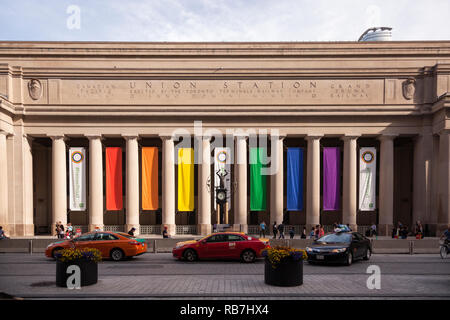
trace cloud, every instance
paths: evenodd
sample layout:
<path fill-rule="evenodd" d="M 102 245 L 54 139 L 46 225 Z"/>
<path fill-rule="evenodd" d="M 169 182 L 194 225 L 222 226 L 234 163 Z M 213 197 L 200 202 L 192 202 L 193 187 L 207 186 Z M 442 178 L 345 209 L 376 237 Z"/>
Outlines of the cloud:
<path fill-rule="evenodd" d="M 450 20 L 447 16 L 450 8 L 448 0 L 419 1 L 401 0 L 392 1 L 384 0 L 336 1 L 314 0 L 173 0 L 130 0 L 126 1 L 114 0 L 82 1 L 60 0 L 42 0 L 38 2 L 29 0 L 18 0 L 5 3 L 0 14 L 0 38 L 6 40 L 52 40 L 57 41 L 72 40 L 143 41 L 356 41 L 364 30 L 372 26 L 390 26 L 394 28 L 393 35 L 394 40 L 423 40 L 450 39 Z M 65 26 L 68 15 L 66 11 L 69 5 L 78 5 L 81 9 L 81 28 L 77 30 L 70 30 Z"/>

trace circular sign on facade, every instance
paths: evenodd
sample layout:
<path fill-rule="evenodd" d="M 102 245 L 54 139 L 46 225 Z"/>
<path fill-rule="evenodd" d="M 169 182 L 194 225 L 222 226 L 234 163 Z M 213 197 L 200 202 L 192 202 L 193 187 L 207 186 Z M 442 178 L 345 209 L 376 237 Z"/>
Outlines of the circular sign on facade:
<path fill-rule="evenodd" d="M 218 152 L 217 157 L 218 162 L 222 163 L 226 163 L 227 157 L 227 153 L 224 149 L 223 151 Z"/>
<path fill-rule="evenodd" d="M 365 151 L 362 155 L 362 159 L 365 163 L 369 163 L 373 162 L 374 158 L 374 154 L 370 151 Z"/>
<path fill-rule="evenodd" d="M 74 163 L 81 163 L 83 160 L 83 154 L 81 152 L 77 151 L 76 151 L 72 153 L 71 158 Z"/>

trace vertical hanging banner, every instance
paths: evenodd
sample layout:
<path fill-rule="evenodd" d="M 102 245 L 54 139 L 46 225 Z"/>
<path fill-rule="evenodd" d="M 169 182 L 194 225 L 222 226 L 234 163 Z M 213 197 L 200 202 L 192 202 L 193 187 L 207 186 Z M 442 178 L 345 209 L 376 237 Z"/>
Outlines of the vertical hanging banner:
<path fill-rule="evenodd" d="M 360 149 L 360 158 L 359 201 L 359 209 L 362 211 L 372 211 L 376 209 L 375 202 L 376 204 L 376 148 L 372 147 L 366 147 Z"/>
<path fill-rule="evenodd" d="M 86 211 L 86 167 L 85 154 L 86 156 L 85 148 L 79 147 L 69 148 L 69 206 L 71 211 Z"/>
<path fill-rule="evenodd" d="M 265 156 L 265 148 L 250 148 L 250 211 L 262 211 L 266 210 L 266 186 L 267 176 L 261 174 L 262 169 L 263 167 L 262 160 Z"/>
<path fill-rule="evenodd" d="M 142 210 L 157 210 L 159 205 L 158 198 L 158 147 L 143 147 L 141 152 L 142 158 L 141 164 L 142 180 Z"/>
<path fill-rule="evenodd" d="M 120 210 L 123 208 L 122 187 L 122 149 L 119 147 L 107 147 L 105 152 L 106 172 L 106 210 Z"/>
<path fill-rule="evenodd" d="M 220 179 L 216 172 L 226 170 L 227 174 L 225 178 L 225 187 L 228 193 L 228 210 L 232 209 L 231 208 L 231 199 L 230 195 L 231 189 L 231 169 L 230 148 L 224 147 L 218 147 L 214 149 L 214 187 L 220 186 Z M 215 207 L 217 206 L 216 197 L 216 192 L 214 188 L 214 195 Z"/>
<path fill-rule="evenodd" d="M 194 211 L 194 148 L 179 148 L 178 151 L 178 211 Z"/>
<path fill-rule="evenodd" d="M 287 153 L 287 211 L 299 211 L 303 210 L 303 148 L 288 148 Z"/>
<path fill-rule="evenodd" d="M 331 211 L 340 210 L 340 149 L 337 147 L 324 147 L 323 150 L 323 210 Z"/>

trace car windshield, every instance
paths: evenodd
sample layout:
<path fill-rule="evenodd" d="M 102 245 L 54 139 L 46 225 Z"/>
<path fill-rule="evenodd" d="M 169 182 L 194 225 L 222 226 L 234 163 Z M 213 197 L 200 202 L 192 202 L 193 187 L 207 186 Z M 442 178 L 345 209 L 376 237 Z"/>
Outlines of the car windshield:
<path fill-rule="evenodd" d="M 326 244 L 329 243 L 350 243 L 351 241 L 351 234 L 345 233 L 331 233 L 333 234 L 328 234 L 318 239 L 317 242 Z"/>

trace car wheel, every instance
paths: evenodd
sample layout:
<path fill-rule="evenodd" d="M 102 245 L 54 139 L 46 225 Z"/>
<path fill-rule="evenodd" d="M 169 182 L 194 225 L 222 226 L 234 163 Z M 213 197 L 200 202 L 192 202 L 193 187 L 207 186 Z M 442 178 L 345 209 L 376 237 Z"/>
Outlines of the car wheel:
<path fill-rule="evenodd" d="M 367 248 L 365 254 L 363 258 L 365 260 L 369 260 L 371 256 L 371 252 L 370 248 Z"/>
<path fill-rule="evenodd" d="M 440 251 L 440 255 L 442 259 L 446 259 L 448 254 L 448 251 L 446 246 L 441 246 Z"/>
<path fill-rule="evenodd" d="M 124 254 L 122 250 L 117 248 L 111 251 L 110 255 L 113 261 L 119 261 L 123 259 L 124 258 Z"/>
<path fill-rule="evenodd" d="M 197 260 L 197 256 L 196 252 L 192 249 L 187 249 L 184 253 L 183 255 L 185 259 L 189 262 L 193 262 L 193 261 Z"/>
<path fill-rule="evenodd" d="M 52 256 L 55 260 L 56 259 L 56 255 L 55 257 L 57 251 L 62 250 L 64 249 L 60 247 L 58 247 L 56 248 L 52 251 Z"/>
<path fill-rule="evenodd" d="M 350 251 L 347 255 L 347 258 L 346 265 L 349 266 L 352 264 L 353 260 L 353 255 Z"/>
<path fill-rule="evenodd" d="M 246 250 L 242 252 L 241 257 L 243 262 L 248 263 L 254 262 L 256 258 L 256 254 L 251 250 Z"/>

